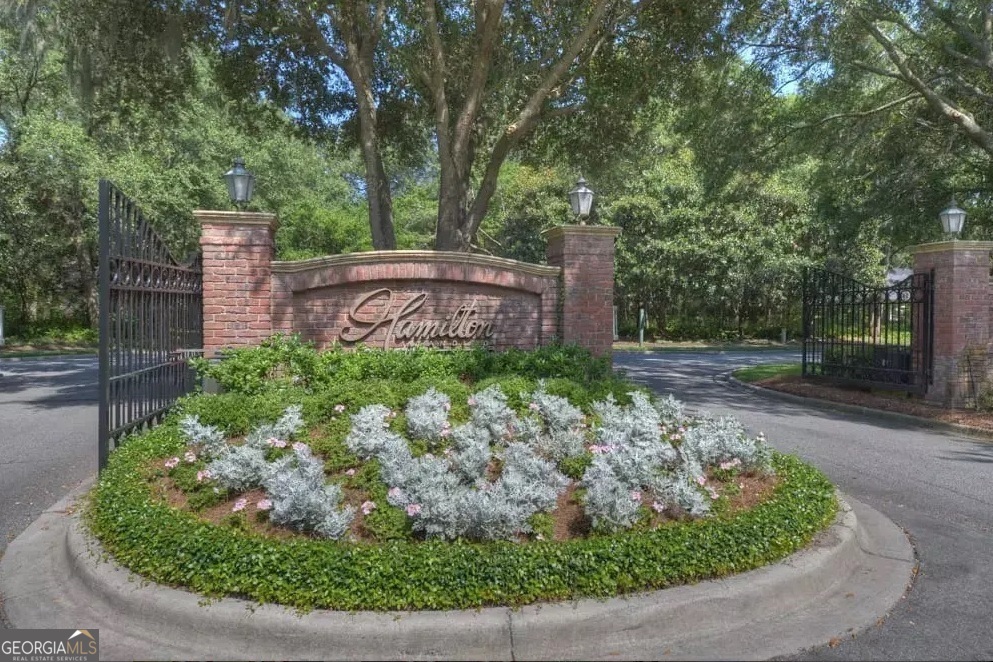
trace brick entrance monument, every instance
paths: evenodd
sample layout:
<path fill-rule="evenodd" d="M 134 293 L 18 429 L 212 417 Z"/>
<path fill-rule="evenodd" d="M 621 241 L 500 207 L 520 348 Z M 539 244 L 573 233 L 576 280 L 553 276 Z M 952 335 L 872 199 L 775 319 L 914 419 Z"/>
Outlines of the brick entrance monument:
<path fill-rule="evenodd" d="M 319 346 L 363 344 L 370 347 L 393 348 L 419 345 L 450 347 L 481 343 L 497 349 L 531 349 L 557 341 L 583 346 L 599 357 L 611 354 L 614 274 L 614 241 L 621 229 L 603 226 L 561 226 L 548 230 L 548 266 L 467 253 L 424 251 L 379 251 L 338 255 L 291 262 L 275 261 L 276 216 L 263 213 L 196 211 L 202 227 L 204 318 L 204 348 L 208 355 L 222 348 L 255 345 L 274 333 L 297 333 Z"/>

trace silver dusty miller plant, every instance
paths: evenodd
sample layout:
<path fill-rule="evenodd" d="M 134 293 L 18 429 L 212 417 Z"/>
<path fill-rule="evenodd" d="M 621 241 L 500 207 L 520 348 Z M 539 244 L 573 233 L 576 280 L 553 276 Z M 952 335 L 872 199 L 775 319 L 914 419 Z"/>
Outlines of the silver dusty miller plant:
<path fill-rule="evenodd" d="M 209 457 L 215 457 L 224 452 L 227 447 L 226 439 L 222 431 L 217 427 L 202 424 L 197 416 L 189 415 L 180 420 L 179 426 L 182 433 L 186 438 L 188 445 L 201 447 L 201 453 Z"/>
<path fill-rule="evenodd" d="M 214 458 L 207 467 L 211 476 L 220 486 L 239 492 L 264 486 L 273 504 L 270 516 L 272 522 L 330 538 L 339 538 L 346 533 L 354 514 L 350 508 L 339 508 L 342 495 L 340 487 L 326 483 L 322 462 L 315 458 L 305 444 L 294 444 L 292 453 L 271 463 L 266 460 L 266 448 L 285 446 L 303 427 L 302 409 L 298 404 L 287 408 L 275 423 L 257 425 L 247 436 L 244 444 L 235 446 L 226 443 L 215 429 L 202 425 L 192 416 L 180 423 L 190 443 L 199 443 L 207 454 Z"/>
<path fill-rule="evenodd" d="M 739 460 L 744 468 L 768 473 L 772 471 L 771 460 L 771 448 L 761 440 L 748 437 L 742 425 L 735 419 L 726 417 L 718 418 L 703 417 L 683 434 L 680 451 L 688 468 L 694 476 L 702 475 L 704 467 Z"/>
<path fill-rule="evenodd" d="M 449 400 L 429 391 L 407 403 L 407 417 L 415 410 L 417 421 L 408 431 L 417 438 L 431 438 L 423 432 L 435 431 L 438 439 L 451 436 L 452 453 L 441 458 L 430 454 L 414 459 L 405 439 L 387 429 L 388 409 L 380 404 L 365 407 L 352 417 L 352 427 L 345 441 L 349 449 L 365 459 L 376 458 L 381 465 L 381 477 L 390 488 L 388 498 L 390 503 L 405 510 L 411 520 L 413 530 L 432 538 L 453 539 L 462 537 L 479 540 L 506 539 L 531 531 L 528 520 L 535 513 L 552 509 L 568 481 L 551 462 L 538 456 L 529 446 L 513 441 L 520 423 L 499 387 L 493 386 L 470 397 L 470 422 L 452 429 L 447 419 Z M 486 479 L 486 470 L 492 461 L 494 448 L 499 450 L 503 465 L 501 476 L 492 482 Z"/>
<path fill-rule="evenodd" d="M 274 439 L 287 442 L 293 439 L 304 426 L 304 421 L 302 415 L 302 407 L 298 405 L 291 405 L 285 409 L 281 417 L 274 424 L 262 424 L 254 428 L 246 437 L 245 442 L 247 446 L 258 448 L 263 450 L 269 446 L 268 441 Z"/>
<path fill-rule="evenodd" d="M 241 446 L 230 446 L 209 464 L 207 468 L 217 483 L 223 487 L 236 491 L 243 491 L 255 488 L 261 485 L 268 473 L 270 465 L 265 456 L 265 452 L 258 448 L 243 445 Z"/>
<path fill-rule="evenodd" d="M 610 397 L 592 406 L 600 422 L 594 429 L 596 442 L 591 448 L 596 455 L 581 480 L 587 491 L 586 511 L 597 529 L 608 531 L 630 528 L 638 519 L 645 494 L 653 494 L 652 507 L 660 510 L 675 506 L 694 517 L 706 516 L 717 493 L 706 487 L 705 468 L 738 459 L 744 468 L 771 472 L 771 449 L 759 440 L 749 438 L 740 424 L 732 419 L 703 419 L 696 421 L 687 418 L 681 404 L 670 397 L 654 404 L 646 394 L 633 392 L 630 407 L 621 407 Z M 682 442 L 677 449 L 662 432 L 672 428 L 682 429 Z"/>
<path fill-rule="evenodd" d="M 451 427 L 448 421 L 448 413 L 451 407 L 450 399 L 446 394 L 442 393 L 431 387 L 424 394 L 411 398 L 408 402 L 405 409 L 408 432 L 411 438 L 420 439 L 436 443 L 451 432 Z"/>
<path fill-rule="evenodd" d="M 323 463 L 312 455 L 308 447 L 302 444 L 295 444 L 292 454 L 283 456 L 270 466 L 263 483 L 272 504 L 269 517 L 273 523 L 288 526 L 300 531 L 311 532 L 323 537 L 339 539 L 347 533 L 354 516 L 354 509 L 350 507 L 341 508 L 342 490 L 338 485 L 325 483 Z"/>
<path fill-rule="evenodd" d="M 584 414 L 564 398 L 547 393 L 542 383 L 535 392 L 524 396 L 529 402 L 527 414 L 518 419 L 500 388 L 494 385 L 469 397 L 470 422 L 453 428 L 448 420 L 450 401 L 434 389 L 412 399 L 406 405 L 409 435 L 439 444 L 447 437 L 451 443 L 444 456 L 427 455 L 415 459 L 406 440 L 389 429 L 390 410 L 381 404 L 364 407 L 355 415 L 345 445 L 360 457 L 379 460 L 382 480 L 389 486 L 388 501 L 408 513 L 414 530 L 433 538 L 507 539 L 531 531 L 527 520 L 536 513 L 550 511 L 569 482 L 553 464 L 585 452 L 588 433 L 592 436 L 593 460 L 580 481 L 586 492 L 586 511 L 598 530 L 615 531 L 635 525 L 649 496 L 656 511 L 674 507 L 696 518 L 707 515 L 716 492 L 706 485 L 705 468 L 736 459 L 747 469 L 770 470 L 770 451 L 758 440 L 749 439 L 740 425 L 729 419 L 688 419 L 681 404 L 670 397 L 655 403 L 646 393 L 632 392 L 630 406 L 619 406 L 612 396 L 592 406 L 598 423 L 587 433 Z M 486 473 L 496 457 L 504 465 L 500 476 L 490 481 Z M 667 434 L 683 435 L 678 450 Z"/>
<path fill-rule="evenodd" d="M 549 458 L 556 462 L 581 454 L 585 448 L 585 418 L 581 410 L 571 404 L 563 397 L 548 394 L 545 390 L 544 382 L 540 382 L 537 390 L 529 396 L 529 411 L 534 415 L 526 417 L 520 422 L 519 431 L 520 438 L 540 454 Z"/>
<path fill-rule="evenodd" d="M 481 479 L 474 484 L 467 484 L 461 475 L 451 470 L 451 464 L 443 459 L 425 456 L 413 460 L 393 476 L 396 480 L 388 495 L 390 504 L 404 509 L 412 519 L 412 528 L 428 536 L 452 540 L 461 537 L 479 540 L 510 539 L 519 534 L 532 532 L 528 520 L 534 513 L 552 510 L 560 493 L 568 484 L 568 479 L 556 470 L 553 464 L 535 455 L 531 449 L 520 443 L 510 443 L 503 452 L 504 467 L 501 476 L 492 483 Z"/>

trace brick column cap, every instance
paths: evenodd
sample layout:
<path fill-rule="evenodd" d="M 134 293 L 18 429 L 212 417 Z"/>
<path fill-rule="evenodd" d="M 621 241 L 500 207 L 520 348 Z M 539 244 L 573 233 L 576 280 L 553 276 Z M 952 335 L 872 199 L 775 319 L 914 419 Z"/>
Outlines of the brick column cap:
<path fill-rule="evenodd" d="M 993 251 L 993 241 L 968 241 L 952 240 L 922 244 L 913 246 L 908 249 L 913 255 L 941 252 L 978 251 Z"/>
<path fill-rule="evenodd" d="M 278 219 L 274 213 L 234 211 L 206 210 L 194 210 L 193 215 L 203 225 L 254 226 L 266 226 L 274 232 L 278 226 Z"/>
<path fill-rule="evenodd" d="M 616 226 L 578 225 L 563 225 L 551 227 L 541 232 L 550 240 L 566 236 L 588 236 L 607 237 L 614 238 L 621 234 L 621 228 Z"/>

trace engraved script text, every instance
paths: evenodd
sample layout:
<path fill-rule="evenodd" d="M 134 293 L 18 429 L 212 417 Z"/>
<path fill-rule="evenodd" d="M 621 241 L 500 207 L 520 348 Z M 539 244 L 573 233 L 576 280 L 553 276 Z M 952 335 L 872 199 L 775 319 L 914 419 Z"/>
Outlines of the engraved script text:
<path fill-rule="evenodd" d="M 396 294 L 388 288 L 381 288 L 358 298 L 349 311 L 349 318 L 353 324 L 342 329 L 338 337 L 344 342 L 362 342 L 381 327 L 387 328 L 383 349 L 389 349 L 392 343 L 420 344 L 435 341 L 468 341 L 490 338 L 493 334 L 492 323 L 476 319 L 478 312 L 475 299 L 458 307 L 446 320 L 419 320 L 409 319 L 424 305 L 428 293 L 421 292 L 397 307 Z M 380 299 L 386 299 L 386 306 L 374 308 L 370 305 Z"/>

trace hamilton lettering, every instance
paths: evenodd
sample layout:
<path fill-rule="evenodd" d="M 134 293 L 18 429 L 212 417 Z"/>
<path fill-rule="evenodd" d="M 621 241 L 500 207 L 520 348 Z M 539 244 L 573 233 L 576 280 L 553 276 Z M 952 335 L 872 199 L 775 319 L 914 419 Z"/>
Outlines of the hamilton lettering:
<path fill-rule="evenodd" d="M 385 287 L 359 297 L 348 313 L 352 325 L 342 329 L 338 337 L 344 342 L 361 342 L 383 327 L 387 328 L 383 349 L 389 349 L 392 343 L 425 344 L 434 341 L 469 341 L 490 338 L 493 334 L 493 323 L 477 319 L 479 312 L 474 298 L 470 303 L 460 305 L 447 319 L 410 319 L 424 306 L 428 295 L 424 292 L 419 292 L 402 304 L 398 306 L 396 293 Z M 375 305 L 385 300 L 385 305 Z"/>

